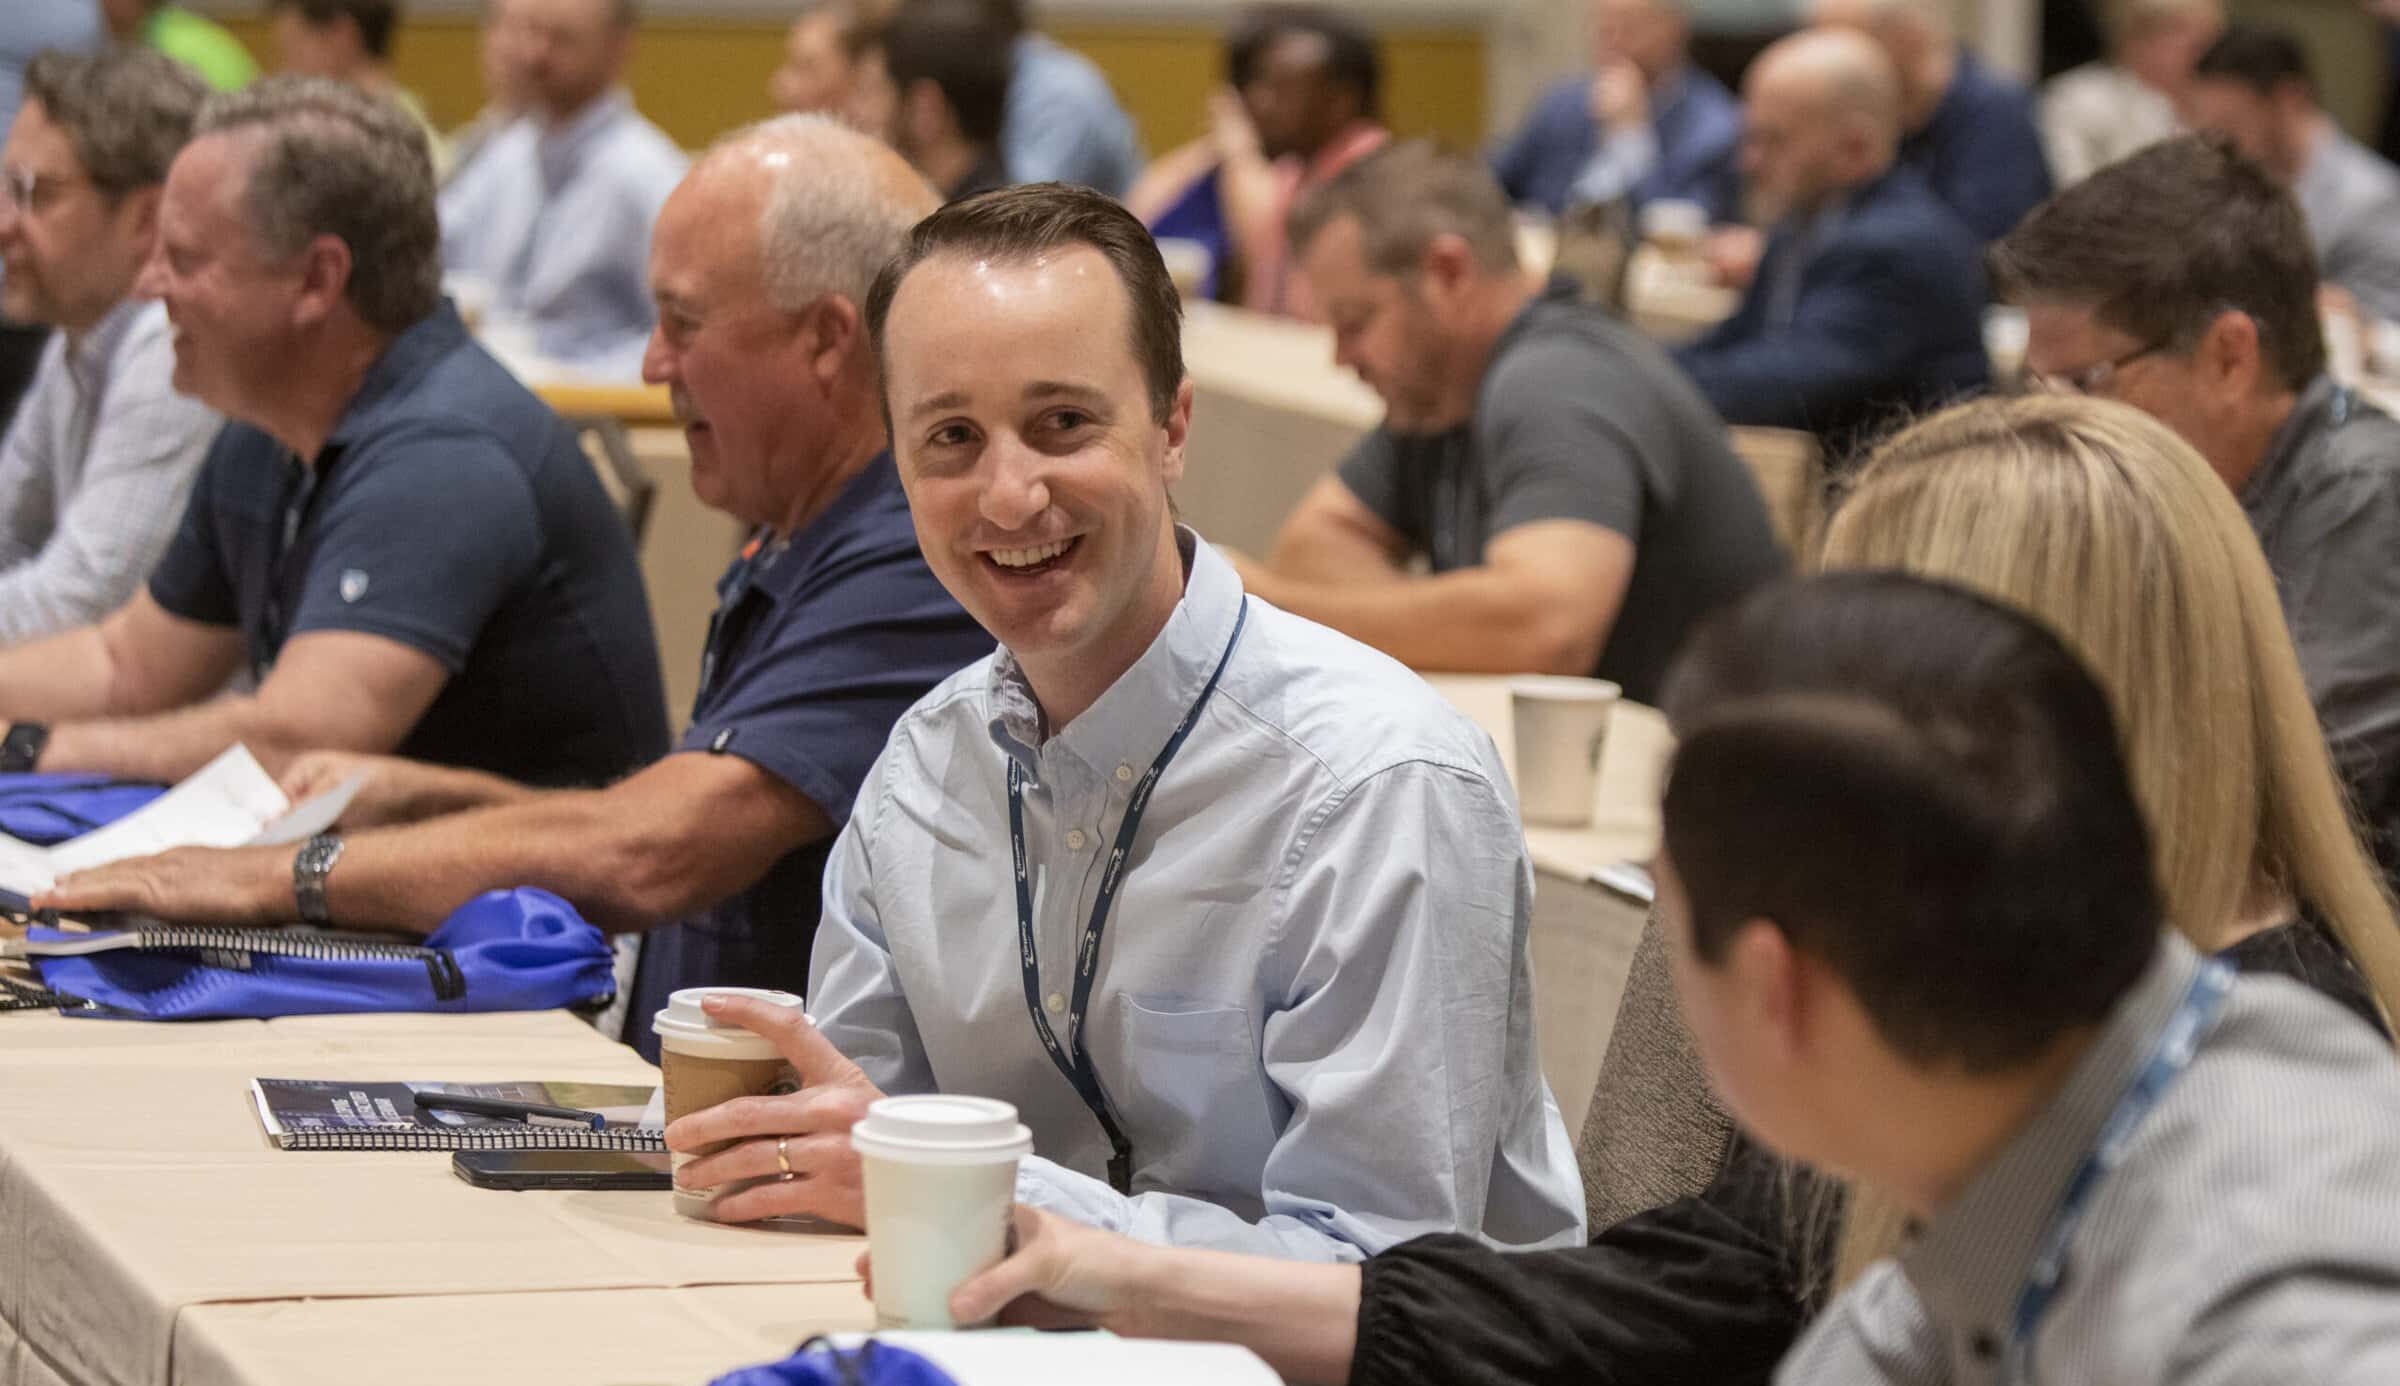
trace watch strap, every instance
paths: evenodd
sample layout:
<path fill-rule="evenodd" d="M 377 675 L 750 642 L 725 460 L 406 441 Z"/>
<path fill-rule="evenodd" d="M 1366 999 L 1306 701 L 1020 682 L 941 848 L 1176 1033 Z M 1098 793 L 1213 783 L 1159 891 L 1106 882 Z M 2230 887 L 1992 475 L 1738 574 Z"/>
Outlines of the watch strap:
<path fill-rule="evenodd" d="M 317 834 L 304 844 L 294 859 L 293 870 L 294 897 L 300 918 L 309 924 L 326 925 L 332 923 L 326 897 L 326 884 L 330 873 L 343 851 L 344 841 L 340 834 L 331 831 Z"/>

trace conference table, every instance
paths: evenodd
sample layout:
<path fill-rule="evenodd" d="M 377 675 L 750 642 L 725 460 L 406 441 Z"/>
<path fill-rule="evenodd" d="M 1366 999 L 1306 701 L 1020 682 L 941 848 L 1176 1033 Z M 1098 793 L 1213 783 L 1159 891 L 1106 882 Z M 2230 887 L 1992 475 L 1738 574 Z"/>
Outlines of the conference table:
<path fill-rule="evenodd" d="M 660 1192 L 489 1192 L 459 1181 L 441 1152 L 287 1152 L 268 1144 L 247 1094 L 253 1077 L 654 1083 L 655 1069 L 569 1014 L 553 1012 L 465 1016 L 367 1015 L 165 1024 L 0 1013 L 0 1386 L 244 1386 L 389 1383 L 698 1382 L 742 1364 L 779 1357 L 810 1335 L 872 1326 L 855 1270 L 860 1238 L 683 1220 Z M 1533 941 L 1542 1060 L 1577 1128 L 1645 905 L 1633 880 L 1613 878 L 1620 862 L 1646 857 L 1655 843 L 1655 790 L 1668 736 L 1655 711 L 1621 703 L 1606 742 L 1592 825 L 1527 833 L 1541 885 Z M 1442 676 L 1434 686 L 1493 734 L 1504 760 L 1511 756 L 1506 679 Z"/>

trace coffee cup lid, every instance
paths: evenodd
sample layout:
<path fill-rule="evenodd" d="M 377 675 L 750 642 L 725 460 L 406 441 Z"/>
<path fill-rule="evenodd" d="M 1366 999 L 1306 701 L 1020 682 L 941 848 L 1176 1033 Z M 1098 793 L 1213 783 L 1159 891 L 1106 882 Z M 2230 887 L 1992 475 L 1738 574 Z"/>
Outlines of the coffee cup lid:
<path fill-rule="evenodd" d="M 800 996 L 780 990 L 727 986 L 679 989 L 671 994 L 667 1006 L 654 1014 L 653 1027 L 663 1043 L 671 1037 L 689 1043 L 724 1045 L 745 1049 L 764 1048 L 764 1057 L 773 1053 L 772 1043 L 739 1026 L 715 1021 L 702 1009 L 702 999 L 711 995 L 748 997 L 798 1011 L 804 1004 Z"/>
<path fill-rule="evenodd" d="M 1030 1130 L 1018 1121 L 1016 1107 L 1004 1101 L 968 1096 L 929 1094 L 880 1098 L 869 1107 L 867 1115 L 851 1128 L 851 1141 L 858 1154 L 910 1163 L 949 1164 L 982 1164 L 1020 1159 L 1032 1151 Z"/>

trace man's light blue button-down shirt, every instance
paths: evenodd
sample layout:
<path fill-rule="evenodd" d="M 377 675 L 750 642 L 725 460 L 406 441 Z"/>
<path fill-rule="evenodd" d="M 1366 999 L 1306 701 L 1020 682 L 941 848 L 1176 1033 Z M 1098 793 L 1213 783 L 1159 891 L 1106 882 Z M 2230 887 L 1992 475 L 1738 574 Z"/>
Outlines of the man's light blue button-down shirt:
<path fill-rule="evenodd" d="M 474 276 L 492 285 L 494 314 L 529 326 L 541 356 L 599 374 L 634 376 L 656 316 L 646 277 L 650 236 L 660 209 L 685 172 L 687 160 L 666 135 L 638 114 L 623 91 L 611 91 L 559 127 L 524 118 L 493 137 L 488 147 L 443 190 L 440 201 L 445 268 Z"/>
<path fill-rule="evenodd" d="M 1188 588 L 1163 633 L 1087 712 L 1047 738 L 1030 689 L 1005 649 L 948 679 L 901 719 L 833 852 L 812 966 L 810 1006 L 825 1034 L 888 1093 L 956 1092 L 1012 1101 L 1035 1136 L 1018 1188 L 1024 1201 L 1148 1241 L 1319 1260 L 1353 1260 L 1419 1234 L 1458 1229 L 1500 1246 L 1566 1245 L 1583 1240 L 1582 1190 L 1566 1132 L 1537 1065 L 1527 945 L 1533 878 L 1509 784 L 1487 736 L 1397 662 L 1254 598 L 1220 685 L 1150 799 L 1099 954 L 1084 1043 L 1134 1152 L 1130 1198 L 1104 1183 L 1109 1141 L 1035 1035 L 1020 966 L 1006 783 L 1010 758 L 1025 767 L 1024 820 L 1035 915 L 1038 994 L 1065 1044 L 1077 951 L 1126 802 L 1225 653 L 1244 594 L 1230 565 L 1185 530 Z"/>
<path fill-rule="evenodd" d="M 1015 40 L 1000 146 L 1010 178 L 1023 183 L 1055 181 L 1086 185 L 1115 198 L 1123 196 L 1141 170 L 1139 143 L 1130 119 L 1119 104 L 1105 76 L 1085 57 L 1038 33 L 1028 33 Z"/>

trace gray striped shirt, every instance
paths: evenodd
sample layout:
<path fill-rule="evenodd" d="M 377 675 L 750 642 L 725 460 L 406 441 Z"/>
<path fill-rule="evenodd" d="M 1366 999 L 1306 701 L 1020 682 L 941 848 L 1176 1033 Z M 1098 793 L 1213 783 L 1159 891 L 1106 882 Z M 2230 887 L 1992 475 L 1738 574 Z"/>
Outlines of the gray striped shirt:
<path fill-rule="evenodd" d="M 2069 1243 L 2064 1281 L 2032 1336 L 2030 1382 L 2097 1386 L 2400 1382 L 2400 1067 L 2380 1037 L 2332 1002 L 2282 977 L 2241 977 L 2186 1070 L 2137 1129 L 2123 1165 L 2095 1189 Z M 2001 1386 L 2016 1303 L 2066 1185 L 2189 987 L 2201 961 L 2183 941 L 2171 937 L 2057 1096 L 1895 1262 L 1875 1266 L 1825 1313 L 1780 1368 L 1778 1386 L 1874 1382 Z"/>
<path fill-rule="evenodd" d="M 204 406 L 172 390 L 173 342 L 163 307 L 127 300 L 78 338 L 54 335 L 0 450 L 0 644 L 16 643 L 93 623 L 121 606 L 147 578 L 181 521 L 197 469 L 223 421 Z"/>

